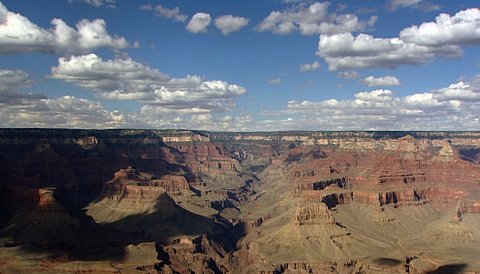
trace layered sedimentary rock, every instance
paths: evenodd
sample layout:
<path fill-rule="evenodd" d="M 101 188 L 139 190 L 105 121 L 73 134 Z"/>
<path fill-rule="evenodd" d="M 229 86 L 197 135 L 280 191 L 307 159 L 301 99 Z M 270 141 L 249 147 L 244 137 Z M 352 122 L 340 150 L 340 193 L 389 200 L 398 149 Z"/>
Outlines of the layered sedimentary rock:
<path fill-rule="evenodd" d="M 83 130 L 0 130 L 0 160 L 4 163 L 0 167 L 0 173 L 2 180 L 2 186 L 15 183 L 15 185 L 35 188 L 57 186 L 57 192 L 62 193 L 61 197 L 78 206 L 83 206 L 93 199 L 98 196 L 104 182 L 110 180 L 115 172 L 130 165 L 151 173 L 158 177 L 175 172 L 182 172 L 188 180 L 195 181 L 196 179 L 185 165 L 183 157 L 179 152 L 163 143 L 162 138 L 150 131 L 136 130 L 87 131 Z"/>
<path fill-rule="evenodd" d="M 476 207 L 469 199 L 478 197 L 479 166 L 462 154 L 461 150 L 463 146 L 471 146 L 471 151 L 475 151 L 477 134 L 458 134 L 462 137 L 458 140 L 454 134 L 428 133 L 412 133 L 397 138 L 385 137 L 379 138 L 368 134 L 356 133 L 350 134 L 336 133 L 322 140 L 317 136 L 311 136 L 316 141 L 306 141 L 299 138 L 271 163 L 276 169 L 283 168 L 286 173 L 285 186 L 289 185 L 297 206 L 291 206 L 294 213 L 282 215 L 281 219 L 273 218 L 262 222 L 255 231 L 257 239 L 251 241 L 260 243 L 262 253 L 267 255 L 266 260 L 272 264 L 288 261 L 292 263 L 279 264 L 275 271 L 282 272 L 293 271 L 323 273 L 329 264 L 325 259 L 314 259 L 316 250 L 312 248 L 310 252 L 307 244 L 320 235 L 312 238 L 312 233 L 330 234 L 335 244 L 333 248 L 342 253 L 348 253 L 366 273 L 405 272 L 410 266 L 410 262 L 402 262 L 401 253 L 406 251 L 402 244 L 393 244 L 387 249 L 378 243 L 369 242 L 375 239 L 389 241 L 399 241 L 410 234 L 398 231 L 417 231 L 430 222 L 450 224 L 451 213 L 444 215 L 440 212 L 453 212 L 459 202 L 455 215 L 468 216 L 469 223 L 475 215 L 462 214 L 462 210 L 476 212 Z M 289 241 L 292 252 L 302 250 L 311 256 L 310 260 L 299 255 L 291 255 L 276 248 L 274 242 Z M 382 252 L 368 250 L 371 245 L 396 259 L 380 259 L 371 261 L 360 258 L 362 253 L 381 256 Z M 351 239 L 338 242 L 336 235 L 346 235 L 334 230 L 336 224 L 351 232 L 350 226 L 358 226 L 351 233 Z M 442 235 L 454 232 L 458 241 L 468 240 L 461 231 L 466 228 L 455 227 L 450 230 L 440 230 Z M 341 263 L 348 264 L 348 260 L 342 259 L 343 255 L 338 255 L 336 264 L 331 266 L 330 270 L 350 272 L 354 270 L 339 270 Z M 372 228 L 367 220 L 358 219 L 348 211 L 359 213 L 370 212 L 365 218 L 372 218 Z M 425 265 L 422 271 L 433 271 L 437 268 L 441 268 L 441 262 Z M 282 226 L 280 220 L 290 218 L 297 230 L 293 229 L 284 221 Z M 284 206 L 288 213 L 289 197 L 277 203 Z M 362 251 L 355 248 L 355 241 L 364 242 Z M 269 204 L 270 198 L 262 193 L 259 198 Z M 476 250 L 480 248 L 479 244 L 471 241 L 469 246 Z M 448 248 L 439 245 L 438 249 L 448 253 Z M 364 232 L 358 233 L 357 228 L 365 226 Z M 325 230 L 325 225 L 330 225 L 334 224 L 331 230 Z M 372 236 L 368 231 L 377 231 L 378 236 Z M 419 265 L 418 261 L 426 262 L 420 257 L 414 260 Z M 272 255 L 270 250 L 276 250 L 280 254 Z M 382 262 L 394 264 L 391 266 L 382 266 Z M 261 141 L 275 140 L 274 136 Z M 249 137 L 238 138 L 245 142 Z M 272 233 L 279 230 L 269 237 L 265 233 Z M 327 257 L 334 249 L 323 255 Z M 415 223 L 415 228 L 408 223 Z M 259 134 L 254 139 L 259 140 Z M 388 235 L 393 232 L 396 236 Z M 397 217 L 395 211 L 399 212 Z"/>
<path fill-rule="evenodd" d="M 299 190 L 322 190 L 330 186 L 337 186 L 335 187 L 346 189 L 348 186 L 349 180 L 343 177 L 341 178 L 337 178 L 328 180 L 324 180 L 316 182 L 310 183 L 302 183 L 296 184 L 296 189 Z"/>
<path fill-rule="evenodd" d="M 183 237 L 172 240 L 170 244 L 164 247 L 163 246 L 159 252 L 159 256 L 161 260 L 158 266 L 158 270 L 163 273 L 181 273 L 186 272 L 203 273 L 207 273 L 211 272 L 216 273 L 224 273 L 235 272 L 238 267 L 237 263 L 222 247 L 205 236 L 200 236 L 198 237 Z"/>
<path fill-rule="evenodd" d="M 73 243 L 79 241 L 79 235 L 80 221 L 71 215 L 66 208 L 60 204 L 54 196 L 55 188 L 49 188 L 31 189 L 23 188 L 14 190 L 17 192 L 22 191 L 15 196 L 11 197 L 10 202 L 17 203 L 16 213 L 7 226 L 5 230 L 6 234 L 10 236 L 15 244 L 22 243 L 30 243 L 45 247 L 54 247 L 60 244 Z M 24 204 L 19 207 L 20 203 Z"/>
<path fill-rule="evenodd" d="M 157 200 L 160 194 L 167 193 L 172 196 L 182 195 L 184 192 L 189 191 L 190 187 L 185 177 L 171 174 L 164 175 L 159 179 L 152 175 L 147 173 L 141 173 L 137 170 L 131 167 L 115 172 L 114 179 L 105 183 L 102 190 L 102 196 L 117 200 L 127 198 L 142 200 Z"/>
<path fill-rule="evenodd" d="M 335 223 L 334 219 L 325 203 L 317 203 L 313 204 L 308 204 L 304 206 L 298 208 L 296 212 L 296 220 L 295 225 L 298 226 L 303 225 L 316 224 L 331 225 Z"/>
<path fill-rule="evenodd" d="M 182 272 L 215 273 L 323 273 L 330 271 L 341 273 L 426 273 L 459 264 L 463 271 L 479 271 L 480 237 L 480 132 L 290 132 L 222 133 L 181 130 L 0 130 L 0 229 L 0 273 L 14 269 L 24 272 L 40 269 L 52 272 L 86 271 L 95 272 L 121 271 L 128 273 L 139 271 L 170 273 Z M 23 256 L 39 249 L 47 255 Z"/>
<path fill-rule="evenodd" d="M 198 133 L 187 131 L 183 132 L 167 132 L 163 139 L 170 145 L 186 156 L 186 165 L 190 167 L 193 171 L 211 174 L 216 174 L 228 171 L 234 171 L 239 168 L 239 164 L 225 148 L 220 144 L 213 144 L 208 137 Z"/>
<path fill-rule="evenodd" d="M 333 190 L 315 192 L 311 191 L 305 192 L 299 196 L 310 201 L 314 200 L 321 201 L 328 205 L 329 209 L 338 205 L 349 204 L 353 202 L 360 204 L 382 206 L 392 204 L 398 205 L 405 204 L 413 204 L 417 202 L 426 203 L 432 202 L 443 205 L 451 205 L 460 200 L 468 197 L 469 193 L 465 191 L 446 188 L 431 187 L 426 189 L 420 188 L 384 191 L 340 191 L 336 192 Z"/>

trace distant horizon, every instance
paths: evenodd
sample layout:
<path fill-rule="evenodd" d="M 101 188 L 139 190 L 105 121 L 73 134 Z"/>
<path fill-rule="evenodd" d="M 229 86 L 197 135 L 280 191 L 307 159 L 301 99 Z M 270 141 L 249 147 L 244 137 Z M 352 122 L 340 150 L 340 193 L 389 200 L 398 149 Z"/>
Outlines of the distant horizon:
<path fill-rule="evenodd" d="M 140 131 L 144 130 L 149 131 L 190 131 L 194 133 L 196 132 L 225 133 L 308 133 L 323 132 L 327 133 L 332 132 L 374 132 L 397 133 L 465 133 L 480 133 L 480 130 L 294 130 L 250 131 L 226 131 L 204 130 L 200 129 L 176 128 L 108 128 L 103 129 L 93 128 L 66 128 L 60 127 L 56 128 L 52 127 L 50 128 L 44 127 L 32 128 L 26 127 L 22 128 L 20 127 L 16 128 L 12 127 L 0 127 L 0 130 L 63 130 L 86 131 L 115 131 L 130 130 L 134 131 L 136 130 Z"/>

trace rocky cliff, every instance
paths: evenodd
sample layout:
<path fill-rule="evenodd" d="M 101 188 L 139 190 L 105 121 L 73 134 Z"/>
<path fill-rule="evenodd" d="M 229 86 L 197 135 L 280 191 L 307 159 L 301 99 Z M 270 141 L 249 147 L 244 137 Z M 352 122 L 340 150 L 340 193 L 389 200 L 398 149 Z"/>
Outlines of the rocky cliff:
<path fill-rule="evenodd" d="M 270 132 L 238 133 L 179 130 L 89 130 L 1 129 L 0 138 L 0 272 L 25 272 L 40 269 L 49 272 L 130 272 L 140 271 L 170 273 L 323 273 L 330 271 L 341 273 L 432 273 L 458 264 L 463 271 L 480 271 L 478 256 L 480 252 L 480 132 Z"/>

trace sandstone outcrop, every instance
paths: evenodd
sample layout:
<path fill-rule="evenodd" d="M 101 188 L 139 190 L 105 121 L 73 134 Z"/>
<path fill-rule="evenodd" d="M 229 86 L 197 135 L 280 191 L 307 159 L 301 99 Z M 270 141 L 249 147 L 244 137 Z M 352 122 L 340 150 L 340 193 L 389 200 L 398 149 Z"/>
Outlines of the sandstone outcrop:
<path fill-rule="evenodd" d="M 335 224 L 335 221 L 329 210 L 327 206 L 328 203 L 318 203 L 310 204 L 297 208 L 296 215 L 295 225 L 298 226 L 304 225 L 315 224 L 331 225 Z"/>
<path fill-rule="evenodd" d="M 157 267 L 158 270 L 163 273 L 167 273 L 171 272 L 178 273 L 188 272 L 203 273 L 213 272 L 214 273 L 225 273 L 234 272 L 239 266 L 225 250 L 219 245 L 211 241 L 207 236 L 201 236 L 197 237 L 184 237 L 172 240 L 170 244 L 160 247 L 159 256 L 161 260 Z"/>

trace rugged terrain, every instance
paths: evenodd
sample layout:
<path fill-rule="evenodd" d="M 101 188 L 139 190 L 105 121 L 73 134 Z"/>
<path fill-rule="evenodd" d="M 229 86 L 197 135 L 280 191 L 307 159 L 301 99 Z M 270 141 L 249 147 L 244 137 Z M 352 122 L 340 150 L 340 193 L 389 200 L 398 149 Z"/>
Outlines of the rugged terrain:
<path fill-rule="evenodd" d="M 108 130 L 0 129 L 0 273 L 68 273 L 72 272 L 119 273 L 326 273 L 480 273 L 480 132 L 301 132 L 227 133 L 172 130 Z"/>

